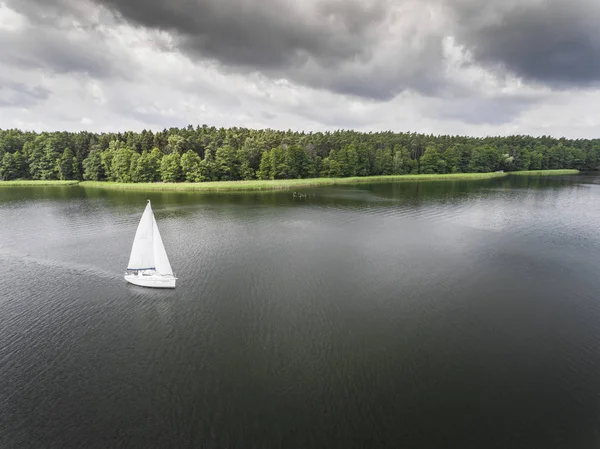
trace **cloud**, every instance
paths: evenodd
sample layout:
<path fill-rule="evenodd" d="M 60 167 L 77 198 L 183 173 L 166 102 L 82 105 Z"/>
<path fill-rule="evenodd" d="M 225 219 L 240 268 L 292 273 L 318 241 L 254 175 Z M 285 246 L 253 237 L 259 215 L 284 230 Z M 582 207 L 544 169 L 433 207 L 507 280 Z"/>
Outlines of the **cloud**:
<path fill-rule="evenodd" d="M 280 76 L 310 86 L 377 100 L 388 100 L 408 88 L 429 95 L 436 95 L 448 81 L 439 75 L 444 66 L 441 42 L 451 34 L 472 53 L 475 62 L 508 71 L 527 80 L 560 87 L 586 86 L 600 81 L 600 4 L 595 0 L 576 0 L 567 3 L 562 0 L 419 0 L 368 0 L 308 0 L 301 2 L 289 0 L 266 0 L 258 2 L 243 0 L 176 0 L 169 2 L 158 0 L 95 0 L 134 24 L 168 31 L 177 36 L 177 45 L 182 51 L 200 58 L 211 58 L 229 68 L 259 71 L 270 76 Z"/>
<path fill-rule="evenodd" d="M 468 124 L 483 124 L 500 125 L 511 121 L 524 111 L 537 103 L 535 99 L 520 96 L 514 97 L 506 97 L 493 96 L 486 98 L 461 98 L 451 102 L 446 101 L 432 100 L 429 101 L 430 106 L 428 111 L 428 115 L 443 119 L 452 119 L 459 120 Z"/>
<path fill-rule="evenodd" d="M 557 131 L 579 135 L 594 135 L 599 118 L 585 98 L 597 98 L 596 83 L 600 78 L 597 22 L 599 7 L 591 0 L 575 0 L 566 7 L 557 0 L 304 0 L 172 0 L 0 0 L 0 85 L 0 119 L 4 126 L 20 126 L 39 129 L 90 129 L 101 131 L 168 127 L 195 124 L 312 130 L 347 128 L 370 131 L 387 130 L 479 135 Z M 563 123 L 564 109 L 576 105 L 582 112 L 582 119 Z"/>
<path fill-rule="evenodd" d="M 27 69 L 50 71 L 54 73 L 64 73 L 85 74 L 96 78 L 127 77 L 127 72 L 123 70 L 123 50 L 107 45 L 107 36 L 110 32 L 110 27 L 93 26 L 93 21 L 99 19 L 76 8 L 63 9 L 63 2 L 54 2 L 40 3 L 29 0 L 8 2 L 10 8 L 0 2 L 0 62 L 4 65 L 17 66 Z M 103 17 L 112 17 L 105 13 Z"/>
<path fill-rule="evenodd" d="M 595 0 L 535 0 L 515 1 L 495 0 L 484 2 L 477 0 L 448 0 L 448 8 L 452 10 L 457 41 L 466 46 L 472 53 L 476 62 L 492 67 L 501 67 L 528 81 L 560 88 L 581 87 L 597 84 L 600 80 L 600 3 Z"/>
<path fill-rule="evenodd" d="M 110 55 L 93 45 L 88 46 L 85 42 L 70 40 L 57 32 L 46 31 L 42 39 L 30 33 L 28 29 L 21 33 L 0 33 L 0 41 L 2 45 L 0 51 L 0 61 L 4 64 L 18 65 L 27 69 L 48 69 L 60 73 L 84 73 L 101 78 L 105 78 L 115 75 L 116 67 L 110 62 Z"/>
<path fill-rule="evenodd" d="M 43 31 L 1 34 L 4 60 L 34 67 L 52 67 L 60 71 L 84 72 L 99 77 L 113 76 L 118 71 L 117 56 L 101 43 L 119 20 L 145 29 L 162 31 L 163 40 L 155 33 L 153 44 L 167 52 L 180 51 L 195 61 L 214 61 L 223 72 L 249 73 L 255 71 L 274 79 L 283 78 L 307 86 L 378 101 L 387 101 L 406 90 L 437 96 L 456 87 L 444 74 L 448 62 L 444 54 L 444 39 L 452 38 L 472 55 L 471 63 L 486 67 L 500 74 L 507 72 L 531 82 L 558 87 L 589 86 L 600 80 L 600 3 L 594 0 L 574 0 L 568 4 L 561 0 L 400 0 L 263 0 L 259 2 L 243 0 L 103 0 L 10 0 L 8 4 Z M 7 48 L 24 49 L 16 54 L 10 53 Z"/>
<path fill-rule="evenodd" d="M 41 86 L 36 86 L 30 87 L 22 83 L 9 81 L 0 81 L 0 107 L 29 107 L 41 101 L 47 100 L 51 92 L 47 89 Z"/>
<path fill-rule="evenodd" d="M 268 0 L 257 2 L 245 0 L 176 0 L 169 2 L 158 0 L 94 0 L 106 16 L 109 10 L 116 18 L 136 26 L 168 33 L 172 38 L 166 49 L 181 51 L 195 61 L 215 61 L 222 71 L 247 73 L 255 71 L 274 79 L 282 78 L 308 86 L 379 101 L 388 100 L 406 89 L 412 89 L 431 94 L 436 92 L 442 67 L 440 25 L 443 21 L 441 8 L 431 1 L 411 0 L 396 2 L 389 0 L 308 0 L 301 2 L 290 0 Z M 80 12 L 70 0 L 25 0 L 29 4 L 42 3 L 47 12 L 42 18 L 69 15 L 80 17 Z"/>
<path fill-rule="evenodd" d="M 365 39 L 369 39 L 369 30 L 384 20 L 386 10 L 384 0 L 367 0 L 361 3 L 357 0 L 317 2 L 313 1 L 299 2 L 288 0 L 267 0 L 259 2 L 251 2 L 243 0 L 199 0 L 195 1 L 177 0 L 171 2 L 138 0 L 97 0 L 102 4 L 118 12 L 126 19 L 143 26 L 173 31 L 181 37 L 181 44 L 192 50 L 225 63 L 272 68 L 299 64 L 307 56 L 332 63 L 359 55 L 363 52 Z"/>

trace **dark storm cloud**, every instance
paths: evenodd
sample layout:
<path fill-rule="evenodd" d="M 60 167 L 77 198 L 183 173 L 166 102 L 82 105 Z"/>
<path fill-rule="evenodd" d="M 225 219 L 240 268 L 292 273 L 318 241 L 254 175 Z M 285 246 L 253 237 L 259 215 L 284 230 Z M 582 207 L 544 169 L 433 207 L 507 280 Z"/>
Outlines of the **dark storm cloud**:
<path fill-rule="evenodd" d="M 162 30 L 168 33 L 138 33 L 149 40 L 147 47 L 167 53 L 180 51 L 199 65 L 210 65 L 225 76 L 214 82 L 208 92 L 203 80 L 183 81 L 187 74 L 164 75 L 165 89 L 184 90 L 222 111 L 233 111 L 239 107 L 230 98 L 244 95 L 228 93 L 229 74 L 257 72 L 271 81 L 285 79 L 290 82 L 290 96 L 297 92 L 300 85 L 377 102 L 389 101 L 407 89 L 435 106 L 428 114 L 441 119 L 456 119 L 472 124 L 504 124 L 544 99 L 507 94 L 516 90 L 510 75 L 516 75 L 526 81 L 527 89 L 536 90 L 538 84 L 558 88 L 587 87 L 600 81 L 600 5 L 597 0 L 444 0 L 36 0 L 5 0 L 6 5 L 29 18 L 27 28 L 17 30 L 0 30 L 0 65 L 42 69 L 52 73 L 84 73 L 103 79 L 106 90 L 114 89 L 116 78 L 143 78 L 143 73 L 136 70 L 134 53 L 114 31 L 118 25 L 128 24 L 148 30 Z M 283 103 L 274 115 L 280 117 L 285 111 L 323 124 L 348 123 L 345 112 L 320 114 L 310 102 L 321 93 L 303 91 L 307 103 L 300 108 L 293 101 Z M 178 119 L 151 108 L 139 109 L 139 99 L 131 92 L 131 113 L 142 122 L 155 123 Z M 472 59 L 457 62 L 444 46 L 451 41 L 461 46 Z M 482 66 L 488 71 L 477 78 Z"/>
<path fill-rule="evenodd" d="M 35 0 L 8 1 L 9 7 L 27 17 L 28 23 L 22 28 L 15 30 L 0 30 L 0 64 L 13 65 L 23 68 L 48 70 L 55 73 L 84 73 L 96 78 L 106 79 L 114 76 L 127 77 L 126 68 L 119 65 L 122 61 L 106 44 L 102 34 L 95 31 L 97 25 L 85 18 L 85 12 L 72 7 L 66 0 L 46 0 L 42 3 Z"/>
<path fill-rule="evenodd" d="M 449 12 L 446 30 L 430 30 L 422 36 L 423 44 L 417 53 L 411 53 L 413 60 L 405 58 L 401 48 L 408 42 L 398 42 L 398 55 L 390 51 L 387 67 L 378 67 L 377 74 L 347 66 L 351 62 L 362 67 L 369 67 L 380 47 L 388 40 L 401 37 L 385 34 L 386 25 L 398 6 L 411 2 L 378 0 L 374 2 L 323 0 L 316 2 L 224 0 L 95 0 L 119 13 L 126 20 L 139 25 L 177 32 L 180 37 L 180 46 L 186 52 L 212 58 L 228 66 L 254 69 L 273 74 L 282 74 L 298 82 L 339 92 L 381 100 L 390 98 L 407 87 L 426 93 L 432 92 L 444 81 L 442 75 L 432 76 L 441 68 L 441 37 L 455 32 L 461 44 L 471 51 L 476 62 L 507 70 L 528 80 L 558 86 L 586 85 L 600 80 L 600 3 L 595 0 L 526 0 L 518 2 L 511 0 L 470 0 L 422 1 L 422 7 L 443 3 Z M 410 18 L 416 29 L 427 29 L 427 22 L 418 17 Z M 306 70 L 305 65 L 311 59 L 319 70 Z M 403 67 L 396 67 L 394 58 L 402 59 Z"/>
<path fill-rule="evenodd" d="M 245 71 L 258 71 L 271 77 L 282 77 L 311 87 L 324 88 L 334 92 L 387 101 L 406 88 L 422 91 L 433 91 L 433 84 L 440 82 L 437 69 L 441 60 L 441 41 L 438 36 L 424 36 L 417 46 L 410 43 L 409 38 L 428 26 L 427 22 L 409 25 L 413 29 L 404 36 L 386 35 L 385 31 L 390 24 L 394 2 L 390 0 L 327 0 L 298 2 L 294 0 L 176 0 L 169 2 L 161 0 L 94 0 L 98 3 L 116 12 L 118 16 L 134 25 L 169 31 L 175 35 L 179 49 L 197 60 L 207 58 L 220 62 L 222 70 Z"/>
<path fill-rule="evenodd" d="M 301 63 L 304 57 L 311 56 L 325 63 L 330 63 L 360 56 L 364 52 L 369 30 L 384 19 L 386 10 L 384 1 L 362 3 L 358 0 L 328 0 L 317 4 L 312 8 L 302 8 L 303 2 L 276 0 L 251 1 L 245 0 L 175 0 L 167 2 L 160 0 L 95 0 L 120 13 L 125 19 L 140 25 L 176 32 L 183 38 L 182 43 L 187 49 L 229 64 L 273 68 Z"/>
<path fill-rule="evenodd" d="M 529 80 L 555 86 L 573 86 L 586 85 L 600 80 L 600 5 L 597 0 L 487 0 L 368 0 L 255 0 L 91 0 L 126 21 L 137 26 L 170 31 L 176 38 L 176 46 L 193 58 L 218 60 L 223 70 L 257 71 L 272 77 L 283 77 L 305 85 L 376 100 L 388 100 L 407 88 L 429 95 L 436 95 L 450 83 L 443 73 L 442 38 L 452 35 L 472 53 L 475 63 L 510 72 Z M 47 54 L 60 70 L 80 70 L 106 77 L 112 69 L 110 62 L 92 46 L 87 51 L 73 44 L 64 48 L 44 39 L 40 50 L 25 39 L 23 54 Z M 9 5 L 41 25 L 58 26 L 69 13 L 85 23 L 85 3 L 68 0 L 10 0 Z M 428 11 L 436 7 L 445 8 L 446 19 L 438 24 L 433 23 Z M 402 23 L 404 33 L 394 32 L 397 24 Z M 92 28 L 97 25 L 88 21 L 87 26 Z"/>
<path fill-rule="evenodd" d="M 484 2 L 472 0 L 458 0 L 449 5 L 455 12 L 458 41 L 470 49 L 476 61 L 483 64 L 501 67 L 527 80 L 555 87 L 573 87 L 589 85 L 600 81 L 600 3 L 596 0 L 531 0 L 522 2 L 506 1 L 496 1 Z"/>

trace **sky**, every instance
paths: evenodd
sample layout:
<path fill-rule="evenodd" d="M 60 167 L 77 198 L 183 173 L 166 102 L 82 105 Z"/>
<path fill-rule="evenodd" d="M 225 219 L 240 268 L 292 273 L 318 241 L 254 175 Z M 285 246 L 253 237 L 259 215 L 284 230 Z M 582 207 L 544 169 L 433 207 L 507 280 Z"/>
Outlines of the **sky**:
<path fill-rule="evenodd" d="M 318 131 L 345 129 L 481 136 L 523 134 L 575 138 L 600 138 L 600 11 L 598 0 L 347 0 L 0 0 L 0 129 L 15 128 L 38 131 L 55 130 L 109 132 L 202 125 Z"/>

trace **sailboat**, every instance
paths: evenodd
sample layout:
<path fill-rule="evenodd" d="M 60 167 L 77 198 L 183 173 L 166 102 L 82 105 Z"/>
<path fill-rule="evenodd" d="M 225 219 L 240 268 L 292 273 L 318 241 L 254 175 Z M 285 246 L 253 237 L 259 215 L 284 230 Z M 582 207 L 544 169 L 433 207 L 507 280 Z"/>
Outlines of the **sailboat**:
<path fill-rule="evenodd" d="M 127 282 L 140 286 L 146 287 L 163 288 L 175 288 L 176 277 L 174 275 L 165 250 L 151 206 L 149 199 L 138 225 L 134 239 L 126 273 L 124 277 Z"/>

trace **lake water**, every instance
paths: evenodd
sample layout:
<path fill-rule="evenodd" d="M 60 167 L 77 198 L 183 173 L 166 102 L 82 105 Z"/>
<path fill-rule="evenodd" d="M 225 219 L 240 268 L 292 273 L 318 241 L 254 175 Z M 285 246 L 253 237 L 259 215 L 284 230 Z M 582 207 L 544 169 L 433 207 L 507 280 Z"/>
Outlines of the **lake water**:
<path fill-rule="evenodd" d="M 291 191 L 231 194 L 143 193 L 65 187 L 0 189 L 0 448 L 435 448 L 591 448 L 600 446 L 600 177 L 581 175 L 557 178 L 506 178 L 481 181 L 402 183 L 302 189 L 307 198 L 295 199 Z M 176 290 L 152 290 L 129 285 L 123 279 L 133 237 L 147 198 L 151 201 L 178 282 Z"/>

